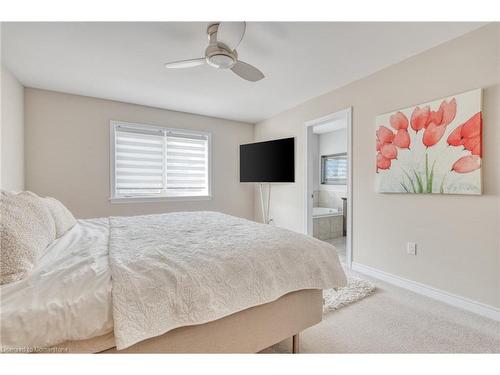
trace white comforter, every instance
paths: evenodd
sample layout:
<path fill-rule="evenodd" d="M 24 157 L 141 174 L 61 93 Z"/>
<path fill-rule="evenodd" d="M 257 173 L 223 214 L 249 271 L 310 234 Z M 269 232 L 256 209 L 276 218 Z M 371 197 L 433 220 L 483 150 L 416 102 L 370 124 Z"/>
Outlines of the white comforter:
<path fill-rule="evenodd" d="M 138 342 L 164 333 L 177 327 L 205 323 L 253 306 L 273 301 L 286 293 L 302 289 L 324 289 L 345 285 L 346 279 L 337 255 L 333 247 L 316 239 L 283 229 L 213 212 L 182 212 L 159 215 L 110 218 L 110 233 L 109 252 L 113 287 L 112 294 L 115 341 L 118 349 L 123 349 Z"/>
<path fill-rule="evenodd" d="M 73 228 L 51 244 L 40 257 L 36 266 L 26 279 L 2 285 L 0 289 L 0 343 L 3 348 L 46 348 L 68 340 L 82 340 L 105 334 L 113 329 L 111 293 L 111 275 L 108 258 L 109 219 L 79 220 Z"/>

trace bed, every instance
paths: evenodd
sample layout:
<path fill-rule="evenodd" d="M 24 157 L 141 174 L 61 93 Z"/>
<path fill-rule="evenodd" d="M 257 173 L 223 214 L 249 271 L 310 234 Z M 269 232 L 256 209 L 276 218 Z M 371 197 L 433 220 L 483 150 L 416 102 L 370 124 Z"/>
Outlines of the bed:
<path fill-rule="evenodd" d="M 13 351 L 22 347 L 32 351 L 102 353 L 256 353 L 293 335 L 294 352 L 298 351 L 298 333 L 322 320 L 322 289 L 345 285 L 345 276 L 334 248 L 324 242 L 283 229 L 215 212 L 181 212 L 166 214 L 79 220 L 73 228 L 52 243 L 41 255 L 36 267 L 27 278 L 1 286 L 1 309 L 2 351 Z"/>

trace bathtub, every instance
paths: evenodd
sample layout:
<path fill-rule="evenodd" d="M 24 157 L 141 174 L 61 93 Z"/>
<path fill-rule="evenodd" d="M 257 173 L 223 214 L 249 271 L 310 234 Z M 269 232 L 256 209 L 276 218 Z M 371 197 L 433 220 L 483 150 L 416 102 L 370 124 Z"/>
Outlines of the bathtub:
<path fill-rule="evenodd" d="M 333 208 L 323 207 L 313 207 L 313 236 L 318 239 L 323 240 L 328 240 L 336 238 L 341 237 L 343 232 L 343 215 L 341 211 L 337 209 Z"/>
<path fill-rule="evenodd" d="M 313 207 L 313 212 L 312 214 L 313 218 L 321 217 L 336 216 L 341 216 L 342 214 L 339 210 L 335 208 L 321 207 Z"/>

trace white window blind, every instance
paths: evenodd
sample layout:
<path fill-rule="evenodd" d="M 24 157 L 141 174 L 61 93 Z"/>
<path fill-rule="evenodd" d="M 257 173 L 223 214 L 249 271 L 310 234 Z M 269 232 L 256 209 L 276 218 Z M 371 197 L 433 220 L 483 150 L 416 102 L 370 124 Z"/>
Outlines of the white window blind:
<path fill-rule="evenodd" d="M 113 183 L 113 198 L 153 197 L 191 197 L 209 196 L 210 192 L 209 159 L 209 134 L 200 132 L 184 131 L 179 129 L 159 128 L 149 126 L 129 125 L 122 123 L 112 123 L 112 131 L 114 135 L 114 179 Z"/>
<path fill-rule="evenodd" d="M 321 156 L 321 183 L 324 184 L 343 185 L 347 184 L 347 153 L 340 153 L 342 154 L 326 155 Z"/>

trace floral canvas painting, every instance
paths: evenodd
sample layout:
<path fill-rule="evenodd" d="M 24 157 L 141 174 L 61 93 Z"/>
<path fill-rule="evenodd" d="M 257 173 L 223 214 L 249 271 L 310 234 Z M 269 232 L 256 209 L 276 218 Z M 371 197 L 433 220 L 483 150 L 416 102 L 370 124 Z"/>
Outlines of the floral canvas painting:
<path fill-rule="evenodd" d="M 377 191 L 387 193 L 423 193 L 446 194 L 482 194 L 481 164 L 482 160 L 482 115 L 481 111 L 482 93 L 481 89 L 475 90 L 381 115 L 376 117 L 376 157 Z"/>

